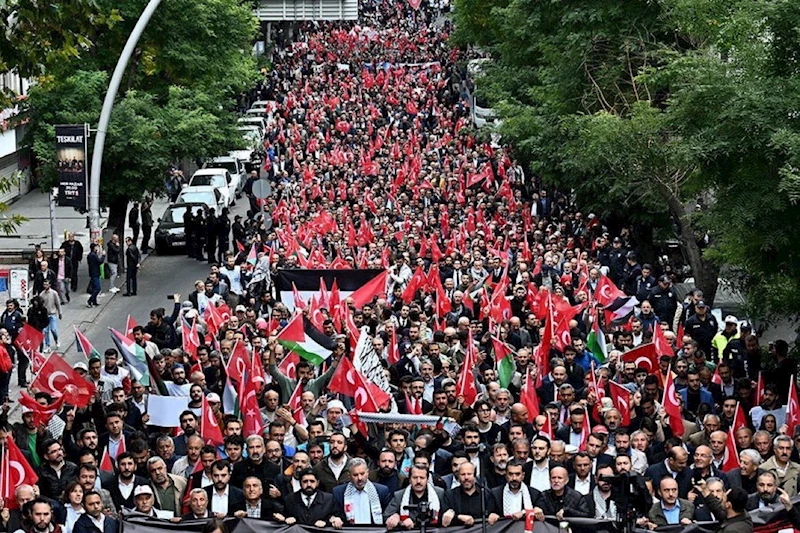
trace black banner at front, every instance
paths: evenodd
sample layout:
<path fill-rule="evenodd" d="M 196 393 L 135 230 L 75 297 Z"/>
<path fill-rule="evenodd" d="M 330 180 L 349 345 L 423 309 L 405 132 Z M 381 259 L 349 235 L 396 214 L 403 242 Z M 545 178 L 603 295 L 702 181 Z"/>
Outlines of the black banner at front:
<path fill-rule="evenodd" d="M 56 145 L 56 170 L 58 182 L 58 202 L 60 206 L 68 206 L 87 209 L 87 186 L 88 182 L 87 153 L 88 132 L 86 125 L 56 125 L 55 129 Z"/>

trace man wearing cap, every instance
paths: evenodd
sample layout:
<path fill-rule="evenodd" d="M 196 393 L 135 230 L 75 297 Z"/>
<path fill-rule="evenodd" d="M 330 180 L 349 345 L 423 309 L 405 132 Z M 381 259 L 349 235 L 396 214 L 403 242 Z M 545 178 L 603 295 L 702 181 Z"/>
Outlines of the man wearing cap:
<path fill-rule="evenodd" d="M 702 300 L 695 303 L 695 314 L 687 319 L 685 325 L 685 332 L 695 340 L 706 354 L 712 354 L 712 340 L 718 332 L 718 324 L 716 319 L 709 311 L 705 301 Z"/>
<path fill-rule="evenodd" d="M 662 275 L 658 281 L 658 285 L 651 290 L 647 298 L 651 302 L 654 312 L 658 317 L 660 321 L 672 326 L 678 307 L 677 297 L 672 285 L 670 278 L 666 275 Z"/>
<path fill-rule="evenodd" d="M 713 351 L 709 354 L 717 360 L 722 357 L 725 349 L 730 341 L 739 337 L 738 328 L 738 319 L 732 315 L 725 316 L 725 324 L 724 329 L 715 335 L 711 341 L 712 349 Z"/>
<path fill-rule="evenodd" d="M 153 490 L 146 484 L 135 487 L 134 492 L 134 502 L 135 506 L 132 512 L 128 512 L 128 516 L 135 515 L 139 515 L 156 517 L 157 515 L 154 505 L 155 500 Z"/>

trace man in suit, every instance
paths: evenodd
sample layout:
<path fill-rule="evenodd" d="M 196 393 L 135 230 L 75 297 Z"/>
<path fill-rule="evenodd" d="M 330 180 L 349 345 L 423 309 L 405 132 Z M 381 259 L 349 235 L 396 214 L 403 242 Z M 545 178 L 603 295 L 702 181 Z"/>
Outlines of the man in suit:
<path fill-rule="evenodd" d="M 198 424 L 197 417 L 191 410 L 186 410 L 181 413 L 179 418 L 182 434 L 172 438 L 175 447 L 174 454 L 185 457 L 188 440 L 188 438 L 196 433 Z"/>
<path fill-rule="evenodd" d="M 589 495 L 594 488 L 595 484 L 595 480 L 592 475 L 592 460 L 586 452 L 578 452 L 573 459 L 573 473 L 569 475 L 568 487 L 585 496 Z"/>
<path fill-rule="evenodd" d="M 131 509 L 135 507 L 134 496 L 134 491 L 137 486 L 147 485 L 147 480 L 135 475 L 136 465 L 133 455 L 129 452 L 123 452 L 117 456 L 117 464 L 118 474 L 110 481 L 103 484 L 103 488 L 109 491 L 113 502 L 117 509 Z"/>
<path fill-rule="evenodd" d="M 318 491 L 319 481 L 316 473 L 313 469 L 309 468 L 300 473 L 301 491 L 292 494 L 285 498 L 285 518 L 284 522 L 288 525 L 308 525 L 323 528 L 329 525 L 329 520 L 334 516 L 335 506 L 332 494 Z"/>
<path fill-rule="evenodd" d="M 89 491 L 83 495 L 83 506 L 86 512 L 80 516 L 73 526 L 73 533 L 118 533 L 118 522 L 103 512 L 103 504 L 100 494 L 94 491 Z"/>
<path fill-rule="evenodd" d="M 250 476 L 245 479 L 243 489 L 245 501 L 245 508 L 234 512 L 234 516 L 241 518 L 253 518 L 263 520 L 274 520 L 276 514 L 282 517 L 283 510 L 283 506 L 277 498 L 263 498 L 263 486 L 260 479 L 254 476 Z"/>
<path fill-rule="evenodd" d="M 568 425 L 556 431 L 556 439 L 561 440 L 576 447 L 580 447 L 582 440 L 583 425 L 586 423 L 586 413 L 585 409 L 579 406 L 571 408 Z M 558 367 L 562 369 L 563 367 Z"/>
<path fill-rule="evenodd" d="M 351 480 L 347 483 L 336 486 L 333 490 L 333 495 L 337 516 L 331 518 L 331 524 L 337 529 L 342 527 L 345 523 L 351 525 L 380 525 L 384 524 L 383 510 L 388 504 L 392 496 L 391 492 L 383 485 L 369 481 L 367 464 L 362 458 L 353 458 L 349 461 L 348 468 Z"/>
<path fill-rule="evenodd" d="M 419 509 L 415 508 L 410 509 L 406 508 L 414 502 L 418 505 L 422 502 L 427 502 L 430 510 L 428 524 L 436 524 L 442 508 L 441 504 L 444 499 L 444 489 L 430 486 L 428 482 L 429 473 L 428 469 L 412 466 L 410 471 L 409 486 L 395 492 L 384 514 L 386 518 L 386 528 L 390 530 L 400 526 L 409 529 L 416 529 L 421 523 Z"/>
<path fill-rule="evenodd" d="M 124 442 L 132 437 L 131 433 L 124 431 L 124 421 L 119 412 L 111 411 L 105 415 L 105 421 L 107 432 L 100 435 L 98 443 L 98 450 L 107 450 L 112 460 L 116 460 L 117 456 L 120 452 L 120 448 L 125 448 Z"/>
<path fill-rule="evenodd" d="M 524 482 L 524 462 L 513 458 L 508 464 L 506 470 L 506 484 L 493 488 L 491 492 L 504 516 L 509 517 L 514 521 L 524 519 L 527 511 L 532 510 L 535 517 L 544 516 L 541 508 L 542 500 L 541 492 L 534 488 L 527 486 Z"/>
<path fill-rule="evenodd" d="M 244 510 L 245 506 L 245 502 L 244 495 L 242 490 L 230 484 L 231 474 L 231 470 L 230 465 L 227 460 L 217 460 L 211 466 L 213 485 L 205 488 L 209 501 L 209 509 L 211 513 L 218 518 L 233 517 L 236 511 Z"/>
<path fill-rule="evenodd" d="M 671 475 L 667 475 L 658 482 L 660 500 L 654 503 L 649 511 L 648 518 L 651 528 L 662 526 L 679 524 L 684 525 L 691 524 L 695 509 L 694 505 L 689 501 L 678 496 L 678 483 Z"/>
<path fill-rule="evenodd" d="M 310 466 L 310 458 L 308 452 L 304 450 L 297 450 L 292 458 L 291 473 L 281 472 L 275 479 L 274 485 L 280 493 L 280 497 L 284 499 L 289 495 L 301 490 L 299 474 L 304 470 Z"/>
<path fill-rule="evenodd" d="M 474 464 L 470 462 L 464 462 L 458 468 L 457 474 L 460 485 L 445 492 L 444 511 L 441 516 L 441 525 L 446 528 L 452 525 L 473 526 L 477 520 L 483 518 L 481 502 L 481 492 L 478 488 L 475 474 L 476 470 Z M 487 496 L 485 502 L 486 521 L 490 525 L 494 524 L 499 518 L 497 503 L 493 497 Z"/>

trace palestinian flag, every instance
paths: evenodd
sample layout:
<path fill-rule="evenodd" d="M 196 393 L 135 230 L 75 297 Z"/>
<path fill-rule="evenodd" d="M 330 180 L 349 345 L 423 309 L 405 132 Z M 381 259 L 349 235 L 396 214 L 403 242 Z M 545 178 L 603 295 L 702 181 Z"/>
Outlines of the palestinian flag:
<path fill-rule="evenodd" d="M 357 309 L 372 300 L 375 295 L 385 293 L 387 275 L 387 271 L 380 269 L 351 269 L 345 270 L 323 269 L 280 269 L 275 279 L 276 289 L 280 300 L 291 311 L 295 311 L 295 301 L 310 302 L 315 295 L 319 299 L 322 283 L 327 287 L 333 287 L 334 282 L 338 288 L 340 301 L 344 301 L 347 297 L 353 297 Z"/>
<path fill-rule="evenodd" d="M 604 333 L 600 330 L 599 324 L 597 320 L 595 320 L 592 326 L 592 330 L 587 337 L 586 346 L 601 363 L 606 361 L 608 352 L 607 350 L 605 337 Z"/>
<path fill-rule="evenodd" d="M 507 388 L 512 380 L 515 370 L 515 365 L 513 359 L 513 349 L 508 345 L 492 335 L 491 339 L 494 351 L 495 363 L 496 363 L 499 383 L 502 388 Z"/>
<path fill-rule="evenodd" d="M 131 373 L 131 378 L 146 386 L 150 386 L 150 373 L 148 368 L 148 364 L 144 349 L 132 340 L 113 328 L 109 328 L 111 337 Z"/>
<path fill-rule="evenodd" d="M 83 353 L 87 359 L 102 359 L 100 352 L 96 350 L 85 335 L 75 326 L 74 327 L 78 352 Z"/>
<path fill-rule="evenodd" d="M 336 342 L 314 326 L 303 314 L 297 314 L 277 336 L 277 340 L 287 351 L 295 353 L 313 364 L 318 366 L 328 358 L 336 346 Z"/>
<path fill-rule="evenodd" d="M 605 276 L 601 276 L 598 282 L 594 295 L 595 300 L 603 306 L 606 325 L 611 327 L 620 325 L 626 323 L 633 314 L 635 308 L 639 303 L 636 297 L 628 296 L 622 291 L 617 288 L 609 278 Z"/>

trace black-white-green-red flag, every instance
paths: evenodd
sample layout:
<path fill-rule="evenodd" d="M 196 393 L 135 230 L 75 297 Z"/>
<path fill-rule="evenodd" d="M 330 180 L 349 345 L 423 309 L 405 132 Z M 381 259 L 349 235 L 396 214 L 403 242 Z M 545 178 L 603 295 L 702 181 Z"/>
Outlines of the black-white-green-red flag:
<path fill-rule="evenodd" d="M 336 347 L 336 342 L 318 329 L 303 314 L 296 314 L 278 335 L 277 340 L 286 350 L 297 354 L 317 366 L 325 361 Z"/>

